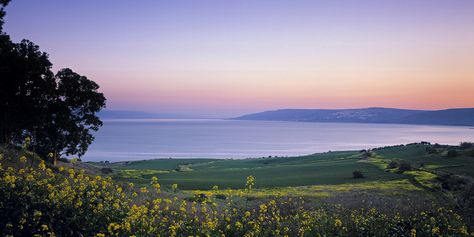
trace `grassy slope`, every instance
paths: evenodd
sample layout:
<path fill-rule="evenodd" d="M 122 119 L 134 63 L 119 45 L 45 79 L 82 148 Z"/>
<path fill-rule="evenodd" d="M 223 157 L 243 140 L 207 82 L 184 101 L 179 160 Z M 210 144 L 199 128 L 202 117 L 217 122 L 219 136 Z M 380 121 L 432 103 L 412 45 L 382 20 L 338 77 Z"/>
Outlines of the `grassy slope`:
<path fill-rule="evenodd" d="M 168 185 L 176 182 L 181 189 L 209 189 L 216 184 L 222 188 L 243 188 L 245 178 L 251 174 L 258 180 L 257 187 L 279 187 L 324 184 L 338 184 L 367 181 L 394 179 L 395 175 L 384 172 L 370 164 L 358 162 L 359 158 L 358 152 L 332 152 L 301 157 L 289 158 L 272 158 L 237 160 L 205 160 L 198 162 L 187 160 L 163 160 L 143 161 L 138 164 L 122 165 L 113 165 L 113 168 L 122 170 L 116 178 L 130 178 L 130 170 L 137 169 L 142 171 L 133 173 L 137 174 L 132 181 L 146 183 L 153 176 L 157 176 L 162 184 Z M 365 180 L 355 180 L 351 178 L 353 169 L 362 170 L 369 177 Z M 183 172 L 178 172 L 174 170 L 187 165 L 189 171 Z"/>
<path fill-rule="evenodd" d="M 375 158 L 363 159 L 363 153 L 356 151 L 347 151 L 324 153 L 298 157 L 284 158 L 270 158 L 234 160 L 187 159 L 183 160 L 175 159 L 168 159 L 121 163 L 114 163 L 110 165 L 116 171 L 114 176 L 117 180 L 130 181 L 144 184 L 148 183 L 152 176 L 157 176 L 162 184 L 170 185 L 176 182 L 181 189 L 209 189 L 216 185 L 221 188 L 243 188 L 246 176 L 253 175 L 257 180 L 256 188 L 266 188 L 315 185 L 330 185 L 378 182 L 398 180 L 405 180 L 419 175 L 418 179 L 433 179 L 431 173 L 447 172 L 474 177 L 474 158 L 471 153 L 460 151 L 461 156 L 453 158 L 447 158 L 445 154 L 450 147 L 439 148 L 439 154 L 427 154 L 426 149 L 427 145 L 416 144 L 404 146 L 384 148 L 375 151 Z M 394 172 L 387 172 L 384 168 L 391 159 L 406 160 L 416 168 L 423 164 L 423 171 L 409 172 L 402 174 Z M 353 170 L 361 170 L 367 178 L 364 179 L 352 179 Z"/>
<path fill-rule="evenodd" d="M 423 169 L 444 173 L 451 173 L 470 177 L 474 177 L 474 151 L 471 149 L 467 150 L 463 150 L 456 147 L 443 146 L 437 149 L 439 153 L 431 154 L 425 151 L 427 146 L 418 144 L 417 145 L 413 145 L 401 147 L 394 147 L 384 148 L 375 152 L 385 159 L 398 159 L 407 161 L 418 168 L 421 164 L 425 165 Z M 450 149 L 458 150 L 459 156 L 455 157 L 447 157 L 446 152 Z"/>

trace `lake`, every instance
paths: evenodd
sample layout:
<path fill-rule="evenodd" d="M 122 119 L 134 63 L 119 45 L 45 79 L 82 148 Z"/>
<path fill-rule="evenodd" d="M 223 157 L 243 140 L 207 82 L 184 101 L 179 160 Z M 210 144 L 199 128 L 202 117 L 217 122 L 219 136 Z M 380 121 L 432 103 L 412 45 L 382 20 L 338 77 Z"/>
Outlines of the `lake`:
<path fill-rule="evenodd" d="M 105 120 L 104 125 L 95 135 L 95 140 L 84 157 L 84 161 L 112 161 L 137 160 L 161 158 L 240 158 L 272 156 L 292 156 L 339 150 L 354 150 L 424 141 L 443 144 L 458 144 L 462 141 L 474 141 L 474 131 L 471 127 L 385 124 L 337 123 L 318 123 L 228 120 L 210 119 L 121 119 L 119 120 Z"/>

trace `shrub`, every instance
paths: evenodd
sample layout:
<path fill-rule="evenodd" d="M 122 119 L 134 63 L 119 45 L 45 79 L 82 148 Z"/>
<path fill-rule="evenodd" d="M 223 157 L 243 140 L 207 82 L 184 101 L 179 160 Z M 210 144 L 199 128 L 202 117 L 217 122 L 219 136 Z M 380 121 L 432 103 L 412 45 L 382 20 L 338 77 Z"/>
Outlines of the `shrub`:
<path fill-rule="evenodd" d="M 62 157 L 61 156 L 58 160 L 65 163 L 70 163 L 70 161 L 66 158 Z"/>
<path fill-rule="evenodd" d="M 459 190 L 463 190 L 464 188 L 468 183 L 468 182 L 466 179 L 459 176 L 448 174 L 447 175 L 443 175 L 437 178 L 437 180 L 441 183 L 441 187 L 446 190 L 456 191 Z"/>
<path fill-rule="evenodd" d="M 474 144 L 470 142 L 461 142 L 460 144 L 460 148 L 463 149 L 469 149 L 474 147 Z"/>
<path fill-rule="evenodd" d="M 412 169 L 412 168 L 411 164 L 405 161 L 404 161 L 400 163 L 398 169 L 398 170 L 402 172 L 407 171 L 413 170 Z"/>
<path fill-rule="evenodd" d="M 215 197 L 216 199 L 225 200 L 227 199 L 226 195 L 222 194 L 216 194 Z"/>
<path fill-rule="evenodd" d="M 361 171 L 357 170 L 353 171 L 353 178 L 356 179 L 365 178 L 365 177 Z"/>
<path fill-rule="evenodd" d="M 457 157 L 458 156 L 458 152 L 456 150 L 452 149 L 453 150 L 449 150 L 447 153 L 447 157 L 453 158 L 451 157 Z"/>
<path fill-rule="evenodd" d="M 368 158 L 375 156 L 374 155 L 374 153 L 370 151 L 368 151 L 364 153 L 364 156 Z"/>
<path fill-rule="evenodd" d="M 391 160 L 387 166 L 387 169 L 394 169 L 398 167 L 398 162 L 394 160 Z"/>
<path fill-rule="evenodd" d="M 428 154 L 433 154 L 437 153 L 437 151 L 434 147 L 428 146 L 430 147 L 426 147 L 426 149 L 425 149 Z"/>
<path fill-rule="evenodd" d="M 203 193 L 198 193 L 191 197 L 186 198 L 187 201 L 201 203 L 209 200 L 207 195 Z"/>
<path fill-rule="evenodd" d="M 112 169 L 108 167 L 105 167 L 100 169 L 101 173 L 106 174 L 114 173 L 113 172 L 113 170 Z"/>

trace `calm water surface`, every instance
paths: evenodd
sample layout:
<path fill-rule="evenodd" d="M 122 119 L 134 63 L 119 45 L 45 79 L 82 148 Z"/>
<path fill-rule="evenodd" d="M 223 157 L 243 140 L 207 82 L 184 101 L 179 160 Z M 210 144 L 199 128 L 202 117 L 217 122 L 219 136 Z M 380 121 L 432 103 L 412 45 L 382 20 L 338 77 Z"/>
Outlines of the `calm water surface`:
<path fill-rule="evenodd" d="M 255 121 L 217 120 L 190 120 L 134 119 L 132 120 L 106 120 L 103 127 L 96 134 L 96 138 L 83 159 L 89 161 L 98 161 L 105 160 L 112 161 L 137 160 L 159 158 L 240 158 L 270 156 L 288 156 L 301 155 L 332 150 L 348 150 L 361 149 L 423 141 L 435 142 L 445 144 L 457 144 L 462 141 L 474 141 L 474 130 L 470 127 L 443 126 L 407 125 L 381 124 L 338 123 L 311 123 Z"/>

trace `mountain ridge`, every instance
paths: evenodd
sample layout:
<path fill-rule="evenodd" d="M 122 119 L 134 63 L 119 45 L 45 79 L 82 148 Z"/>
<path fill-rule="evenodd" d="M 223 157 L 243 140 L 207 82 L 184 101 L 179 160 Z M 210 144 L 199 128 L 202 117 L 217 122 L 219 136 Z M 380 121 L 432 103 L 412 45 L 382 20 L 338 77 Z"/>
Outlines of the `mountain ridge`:
<path fill-rule="evenodd" d="M 438 110 L 422 110 L 375 107 L 370 108 L 348 109 L 284 109 L 265 111 L 257 113 L 248 114 L 230 119 L 239 120 L 258 120 L 281 121 L 306 122 L 330 122 L 363 123 L 378 123 L 401 124 L 440 125 L 474 126 L 474 108 L 457 108 Z"/>

